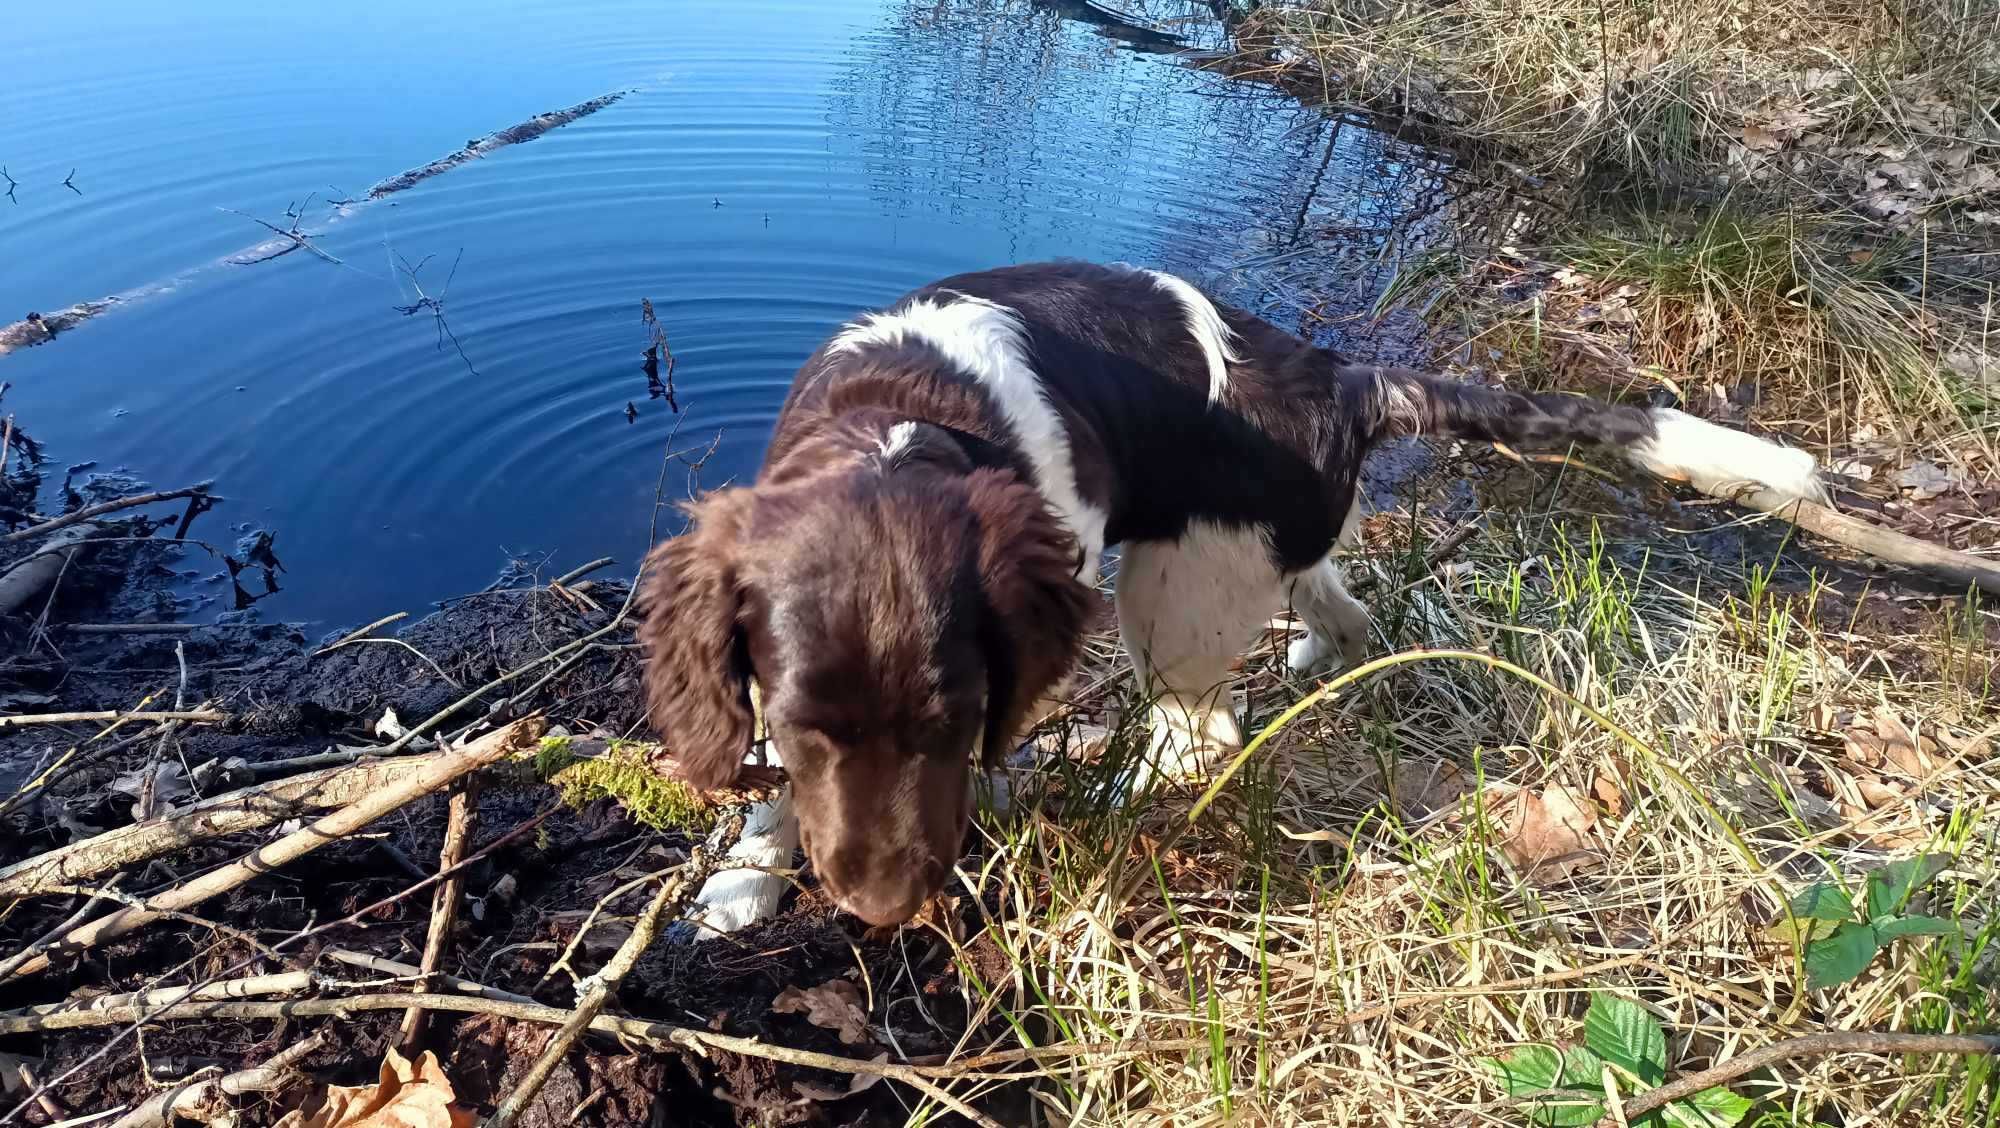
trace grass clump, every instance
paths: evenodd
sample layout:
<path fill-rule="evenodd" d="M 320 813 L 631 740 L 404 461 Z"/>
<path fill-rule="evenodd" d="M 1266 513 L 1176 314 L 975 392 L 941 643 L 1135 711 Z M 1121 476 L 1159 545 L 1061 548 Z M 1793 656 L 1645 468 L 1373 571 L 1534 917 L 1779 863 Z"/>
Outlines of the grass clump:
<path fill-rule="evenodd" d="M 651 828 L 705 834 L 715 825 L 715 809 L 692 789 L 648 766 L 638 744 L 612 740 L 602 756 L 580 757 L 573 752 L 569 737 L 545 737 L 536 753 L 534 767 L 537 777 L 553 786 L 564 803 L 576 809 L 601 798 L 615 799 L 636 821 Z"/>
<path fill-rule="evenodd" d="M 1649 1086 L 1806 1033 L 1853 1030 L 2000 1032 L 2000 759 L 1991 743 L 2000 715 L 1982 683 L 1894 657 L 1934 647 L 1926 625 L 1891 640 L 1788 561 L 1721 562 L 1574 515 L 1574 496 L 1559 496 L 1524 518 L 1489 511 L 1490 530 L 1441 573 L 1408 577 L 1402 561 L 1425 554 L 1426 521 L 1376 522 L 1375 540 L 1409 540 L 1367 560 L 1386 649 L 1474 650 L 1505 657 L 1561 692 L 1474 663 L 1415 660 L 1320 702 L 1282 728 L 1194 823 L 1199 785 L 1121 805 L 1104 798 L 1120 752 L 1146 746 L 1137 704 L 1108 687 L 1076 703 L 1082 717 L 1103 719 L 1111 748 L 1095 761 L 1061 763 L 1026 781 L 1027 814 L 982 825 L 986 849 L 960 876 L 992 911 L 960 961 L 969 1012 L 1008 1044 L 1039 1047 L 1021 1070 L 984 1083 L 1029 1081 L 1049 1124 L 1531 1124 L 1591 1122 L 1609 1110 L 1603 1070 L 1553 1074 L 1555 1086 L 1493 1064 L 1603 1061 L 1625 1044 L 1598 1029 L 1613 998 L 1650 1049 L 1610 1075 L 1622 1100 Z M 2000 1125 L 2000 1084 L 1991 1059 L 1841 1054 L 1751 1074 L 1641 1123 Z M 1257 733 L 1311 689 L 1283 672 L 1281 631 L 1248 661 L 1246 733 Z M 1813 944 L 1843 930 L 1870 936 L 1868 958 L 1841 966 Z M 1115 688 L 1127 674 L 1109 641 L 1096 649 L 1089 684 Z M 1964 662 L 1992 666 L 1984 631 Z M 1838 922 L 1827 889 L 1853 890 Z"/>

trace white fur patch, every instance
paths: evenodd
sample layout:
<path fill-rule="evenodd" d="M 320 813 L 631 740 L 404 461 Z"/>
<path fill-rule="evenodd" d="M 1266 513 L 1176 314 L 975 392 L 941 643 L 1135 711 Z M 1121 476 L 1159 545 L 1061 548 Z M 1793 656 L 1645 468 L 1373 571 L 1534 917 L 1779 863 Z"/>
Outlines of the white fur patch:
<path fill-rule="evenodd" d="M 1227 363 L 1242 361 L 1242 356 L 1233 348 L 1236 334 L 1226 323 L 1213 303 L 1194 286 L 1175 276 L 1160 271 L 1142 270 L 1160 288 L 1178 300 L 1187 318 L 1187 328 L 1204 355 L 1209 374 L 1209 403 L 1221 402 L 1228 386 Z"/>
<path fill-rule="evenodd" d="M 1416 381 L 1394 376 L 1378 367 L 1374 373 L 1376 400 L 1382 415 L 1380 423 L 1385 429 L 1402 434 L 1422 434 L 1425 429 L 1424 395 Z"/>
<path fill-rule="evenodd" d="M 1015 310 L 981 299 L 957 295 L 946 304 L 923 298 L 895 311 L 870 315 L 844 329 L 833 341 L 830 352 L 856 352 L 872 344 L 895 345 L 910 337 L 930 345 L 981 382 L 1010 426 L 1035 473 L 1037 486 L 1048 504 L 1080 542 L 1084 558 L 1078 574 L 1085 583 L 1095 584 L 1108 516 L 1084 500 L 1079 491 L 1067 429 L 1048 399 L 1030 359 L 1026 332 Z"/>
<path fill-rule="evenodd" d="M 1634 463 L 1661 477 L 1687 481 L 1705 492 L 1725 494 L 1746 484 L 1760 484 L 1791 499 L 1823 501 L 1826 496 L 1811 454 L 1705 421 L 1673 409 L 1660 408 L 1651 412 L 1656 432 L 1653 438 L 1635 444 L 1626 452 Z"/>
<path fill-rule="evenodd" d="M 694 938 L 700 940 L 730 933 L 774 916 L 789 882 L 783 877 L 752 868 L 724 869 L 714 874 L 702 887 L 689 915 L 701 925 Z M 799 829 L 790 786 L 786 785 L 774 799 L 749 810 L 741 837 L 725 858 L 724 866 L 789 868 L 799 843 Z M 781 763 L 776 747 L 769 747 L 766 761 L 775 766 Z"/>
<path fill-rule="evenodd" d="M 915 436 L 916 427 L 915 423 L 906 421 L 893 424 L 879 446 L 880 452 L 884 458 L 892 460 L 909 447 Z"/>

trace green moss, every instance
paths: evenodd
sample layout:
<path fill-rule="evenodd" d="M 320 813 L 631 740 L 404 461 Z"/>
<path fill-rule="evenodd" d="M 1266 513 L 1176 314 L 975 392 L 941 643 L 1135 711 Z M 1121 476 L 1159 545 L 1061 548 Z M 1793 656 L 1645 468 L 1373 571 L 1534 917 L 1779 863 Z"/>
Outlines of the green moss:
<path fill-rule="evenodd" d="M 635 820 L 652 828 L 704 833 L 713 827 L 714 809 L 688 786 L 662 775 L 647 764 L 637 746 L 613 740 L 602 757 L 580 758 L 573 753 L 567 737 L 553 737 L 543 740 L 535 755 L 536 776 L 555 787 L 563 802 L 576 808 L 606 796 L 617 800 Z"/>

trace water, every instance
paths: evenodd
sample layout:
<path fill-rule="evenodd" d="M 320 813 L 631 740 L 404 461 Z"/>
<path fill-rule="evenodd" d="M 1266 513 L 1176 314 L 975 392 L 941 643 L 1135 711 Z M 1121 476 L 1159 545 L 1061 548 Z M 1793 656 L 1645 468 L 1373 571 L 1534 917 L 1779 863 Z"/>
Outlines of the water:
<path fill-rule="evenodd" d="M 7 406 L 62 464 L 84 459 L 163 487 L 212 478 L 230 500 L 193 533 L 225 544 L 250 527 L 272 530 L 287 573 L 256 614 L 332 627 L 484 587 L 513 558 L 552 573 L 604 554 L 632 565 L 646 546 L 663 449 L 719 443 L 701 473 L 705 486 L 751 477 L 794 369 L 841 320 L 931 279 L 966 269 L 1059 256 L 1128 261 L 1176 270 L 1292 328 L 1309 297 L 1331 316 L 1365 310 L 1392 259 L 1424 226 L 1396 223 L 1438 190 L 1424 155 L 1261 88 L 1202 72 L 1041 3 L 778 0 L 667 4 L 620 0 L 437 0 L 339 5 L 79 0 L 11 20 L 0 57 L 0 162 L 22 186 L 0 205 L 0 321 L 118 292 L 161 290 L 39 347 L 0 357 Z M 533 115 L 624 88 L 635 92 L 603 111 L 332 221 L 327 203 Z M 269 234 L 236 211 L 277 222 L 311 192 L 302 227 L 337 265 L 301 252 L 256 265 L 217 264 Z M 679 415 L 647 392 L 639 300 L 650 297 L 676 356 Z M 1125 2 L 1198 46 L 1218 42 L 1204 4 Z M 419 301 L 398 260 L 416 264 L 424 293 L 440 293 L 461 354 Z M 1321 336 L 1367 357 L 1401 336 L 1332 327 Z M 212 584 L 186 584 L 186 615 L 206 619 L 231 609 Z"/>

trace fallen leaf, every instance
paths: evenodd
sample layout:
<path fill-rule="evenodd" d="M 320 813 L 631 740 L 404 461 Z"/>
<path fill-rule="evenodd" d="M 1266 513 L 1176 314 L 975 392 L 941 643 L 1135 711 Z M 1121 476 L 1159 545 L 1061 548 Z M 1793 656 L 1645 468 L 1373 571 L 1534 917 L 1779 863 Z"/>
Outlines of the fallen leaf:
<path fill-rule="evenodd" d="M 1906 468 L 1897 475 L 1897 485 L 1909 492 L 1914 499 L 1923 500 L 1941 495 L 1954 486 L 1953 476 L 1930 461 L 1919 461 Z"/>
<path fill-rule="evenodd" d="M 775 1012 L 803 1014 L 808 1022 L 821 1028 L 835 1031 L 843 1044 L 857 1044 L 869 1039 L 866 1016 L 862 1008 L 860 991 L 851 981 L 836 977 L 818 986 L 809 988 L 787 987 L 774 1000 L 770 1008 Z"/>
<path fill-rule="evenodd" d="M 1939 765 L 1937 759 L 1932 753 L 1934 742 L 1920 738 L 1906 726 L 1896 713 L 1886 708 L 1878 708 L 1874 716 L 1875 730 L 1880 740 L 1882 751 L 1887 763 L 1908 775 L 1919 778 L 1928 777 Z"/>
<path fill-rule="evenodd" d="M 1624 809 L 1624 793 L 1618 782 L 1608 774 L 1599 774 L 1594 780 L 1592 790 L 1594 797 L 1608 815 L 1615 818 L 1620 816 Z"/>
<path fill-rule="evenodd" d="M 824 1102 L 836 1101 L 870 1089 L 882 1080 L 882 1075 L 878 1073 L 855 1073 L 845 1091 L 824 1088 L 803 1082 L 795 1082 L 793 1087 L 802 1099 Z M 869 1060 L 878 1065 L 887 1062 L 890 1055 L 885 1051 Z"/>
<path fill-rule="evenodd" d="M 1755 151 L 1775 151 L 1783 146 L 1784 138 L 1776 132 L 1755 123 L 1745 122 L 1742 131 L 1742 140 L 1745 148 Z"/>
<path fill-rule="evenodd" d="M 405 731 L 393 707 L 386 708 L 382 716 L 376 723 L 373 730 L 375 735 L 393 740 L 402 737 Z"/>
<path fill-rule="evenodd" d="M 427 1051 L 413 1064 L 391 1047 L 383 1060 L 376 1084 L 357 1086 L 328 1086 L 321 1107 L 309 1117 L 296 1109 L 277 1122 L 277 1128 L 471 1128 L 477 1121 L 472 1111 L 454 1106 L 455 1092 L 433 1052 Z"/>
<path fill-rule="evenodd" d="M 185 768 L 177 761 L 160 761 L 114 779 L 110 786 L 110 790 L 133 798 L 132 815 L 135 822 L 145 822 L 171 805 L 176 799 L 191 794 L 192 790 Z"/>
<path fill-rule="evenodd" d="M 1454 761 L 1440 759 L 1424 767 L 1406 763 L 1397 770 L 1392 780 L 1392 794 L 1396 807 L 1406 818 L 1421 819 L 1457 805 L 1460 799 L 1472 789 L 1465 771 Z"/>
<path fill-rule="evenodd" d="M 1586 839 L 1600 817 L 1593 801 L 1562 784 L 1551 784 L 1538 795 L 1524 789 L 1514 789 L 1510 793 L 1488 801 L 1488 810 L 1500 824 L 1504 835 L 1498 846 L 1527 878 L 1562 878 L 1589 861 Z"/>

